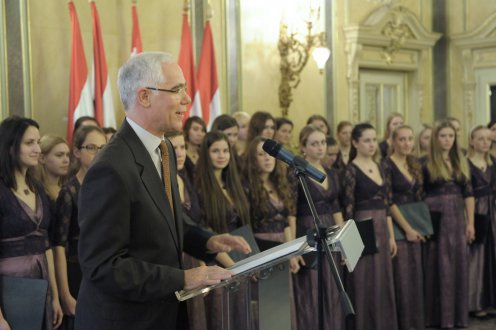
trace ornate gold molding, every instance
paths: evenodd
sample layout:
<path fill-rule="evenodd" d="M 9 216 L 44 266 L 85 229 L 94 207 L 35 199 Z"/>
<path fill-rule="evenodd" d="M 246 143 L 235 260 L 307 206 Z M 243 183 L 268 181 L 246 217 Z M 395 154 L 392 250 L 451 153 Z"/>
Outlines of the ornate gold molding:
<path fill-rule="evenodd" d="M 409 27 L 404 22 L 404 14 L 400 6 L 392 10 L 392 15 L 390 21 L 386 23 L 386 24 L 382 30 L 382 34 L 389 39 L 389 44 L 384 49 L 384 57 L 387 63 L 390 64 L 393 62 L 395 56 L 405 44 L 406 40 L 413 37 L 413 34 Z"/>
<path fill-rule="evenodd" d="M 278 48 L 281 60 L 280 64 L 281 80 L 279 88 L 279 101 L 283 116 L 287 117 L 289 107 L 293 100 L 292 94 L 292 90 L 298 87 L 301 80 L 300 75 L 303 69 L 307 63 L 310 56 L 310 52 L 315 46 L 325 45 L 325 33 L 323 32 L 317 34 L 313 34 L 313 24 L 310 20 L 306 22 L 307 28 L 306 35 L 304 40 L 300 40 L 295 32 L 288 33 L 288 27 L 286 23 L 281 22 L 280 27 L 280 31 L 278 44 Z"/>

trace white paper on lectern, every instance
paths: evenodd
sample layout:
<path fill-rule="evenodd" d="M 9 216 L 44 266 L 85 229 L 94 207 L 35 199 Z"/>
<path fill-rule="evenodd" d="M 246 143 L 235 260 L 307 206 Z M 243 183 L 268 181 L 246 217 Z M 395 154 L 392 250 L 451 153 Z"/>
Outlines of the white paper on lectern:
<path fill-rule="evenodd" d="M 228 269 L 235 275 L 241 274 L 247 271 L 251 270 L 268 263 L 271 261 L 281 258 L 290 254 L 293 254 L 299 251 L 303 253 L 306 247 L 308 247 L 305 235 L 295 240 L 281 244 L 275 247 L 252 256 L 242 260 L 236 263 Z"/>
<path fill-rule="evenodd" d="M 250 277 L 260 270 L 266 269 L 285 261 L 295 256 L 301 255 L 316 250 L 308 245 L 306 235 L 291 241 L 290 241 L 249 257 L 238 262 L 228 269 L 233 273 L 233 277 L 218 284 L 188 291 L 181 290 L 175 293 L 178 300 L 183 301 L 221 287 L 229 286 L 230 284 Z M 333 251 L 341 253 L 347 267 L 350 272 L 354 269 L 362 253 L 364 246 L 354 220 L 348 220 L 343 224 L 329 228 L 328 233 L 327 244 L 331 246 Z"/>
<path fill-rule="evenodd" d="M 217 284 L 187 291 L 183 290 L 175 292 L 176 298 L 180 301 L 184 301 L 199 295 L 207 293 L 212 290 L 219 288 L 228 286 L 231 284 L 250 277 L 260 270 L 269 268 L 288 260 L 292 257 L 311 251 L 311 247 L 309 247 L 306 241 L 306 237 L 302 237 L 277 246 L 247 258 L 236 263 L 228 269 L 233 273 L 233 277 L 229 280 L 223 281 Z"/>

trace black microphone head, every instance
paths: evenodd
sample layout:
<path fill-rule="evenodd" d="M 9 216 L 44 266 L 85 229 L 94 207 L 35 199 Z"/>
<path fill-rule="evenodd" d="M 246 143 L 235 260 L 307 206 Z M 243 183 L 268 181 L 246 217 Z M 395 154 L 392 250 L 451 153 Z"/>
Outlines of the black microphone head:
<path fill-rule="evenodd" d="M 271 139 L 267 139 L 264 143 L 262 147 L 265 152 L 274 157 L 276 157 L 277 154 L 281 148 L 281 145 L 276 142 L 276 141 Z"/>

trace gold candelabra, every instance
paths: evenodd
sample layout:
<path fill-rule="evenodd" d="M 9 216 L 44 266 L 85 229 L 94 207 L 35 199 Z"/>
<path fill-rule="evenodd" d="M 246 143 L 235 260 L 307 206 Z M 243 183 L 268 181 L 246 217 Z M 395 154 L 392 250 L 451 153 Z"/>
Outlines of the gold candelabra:
<path fill-rule="evenodd" d="M 330 52 L 325 46 L 325 32 L 313 33 L 314 23 L 309 19 L 306 23 L 306 36 L 301 40 L 296 32 L 288 32 L 288 26 L 286 22 L 281 22 L 280 27 L 280 31 L 278 44 L 278 48 L 281 59 L 280 68 L 281 76 L 281 80 L 279 88 L 279 101 L 283 116 L 287 117 L 289 107 L 293 99 L 293 89 L 297 88 L 301 80 L 300 75 L 303 69 L 307 63 L 312 49 L 320 50 L 314 57 L 318 64 L 321 74 Z M 326 59 L 321 59 L 323 55 Z"/>

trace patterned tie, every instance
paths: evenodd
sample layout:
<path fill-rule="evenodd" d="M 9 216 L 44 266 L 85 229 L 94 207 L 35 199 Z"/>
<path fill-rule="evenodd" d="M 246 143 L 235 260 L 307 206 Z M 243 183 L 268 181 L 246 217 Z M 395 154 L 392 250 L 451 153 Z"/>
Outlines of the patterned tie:
<path fill-rule="evenodd" d="M 167 196 L 172 212 L 173 216 L 174 214 L 174 209 L 172 195 L 171 181 L 170 174 L 169 157 L 169 153 L 167 145 L 164 141 L 162 141 L 159 147 L 161 152 L 162 158 L 161 163 L 162 161 L 162 167 L 163 181 L 164 183 Z"/>

